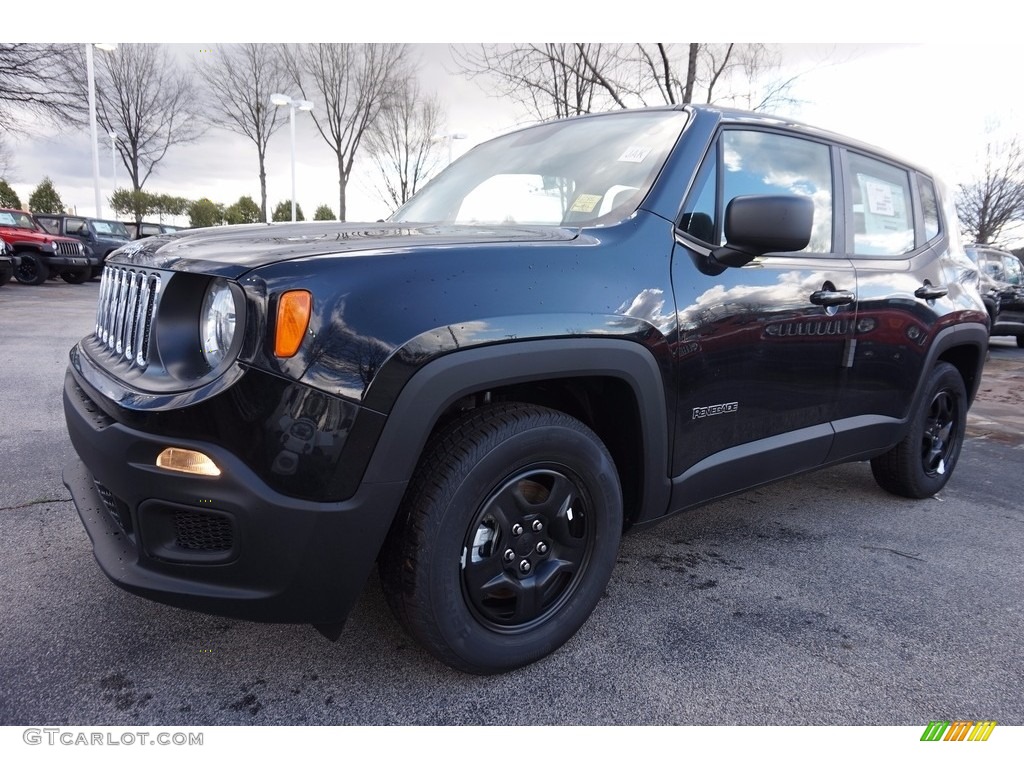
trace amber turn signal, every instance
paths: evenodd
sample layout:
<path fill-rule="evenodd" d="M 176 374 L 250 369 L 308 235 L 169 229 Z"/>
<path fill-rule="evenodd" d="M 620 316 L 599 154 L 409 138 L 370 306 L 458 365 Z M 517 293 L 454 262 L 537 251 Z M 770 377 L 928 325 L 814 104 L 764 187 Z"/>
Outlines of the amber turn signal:
<path fill-rule="evenodd" d="M 312 308 L 312 298 L 310 292 L 303 290 L 292 290 L 282 294 L 279 299 L 277 309 L 276 327 L 274 351 L 275 357 L 286 358 L 295 355 L 299 348 L 307 330 Z"/>

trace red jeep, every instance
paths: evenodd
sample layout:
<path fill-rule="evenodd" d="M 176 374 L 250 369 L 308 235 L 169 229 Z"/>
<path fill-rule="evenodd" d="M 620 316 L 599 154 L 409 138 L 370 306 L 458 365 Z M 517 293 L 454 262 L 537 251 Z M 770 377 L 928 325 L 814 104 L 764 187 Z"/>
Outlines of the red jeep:
<path fill-rule="evenodd" d="M 100 267 L 102 262 L 100 258 L 86 252 L 85 248 L 78 240 L 50 235 L 36 222 L 30 213 L 14 209 L 0 208 L 0 238 L 6 241 L 16 256 L 20 257 L 20 262 L 14 269 L 14 277 L 21 283 L 35 285 L 45 282 L 52 273 L 58 273 L 67 283 L 83 283 L 91 277 L 93 267 Z"/>

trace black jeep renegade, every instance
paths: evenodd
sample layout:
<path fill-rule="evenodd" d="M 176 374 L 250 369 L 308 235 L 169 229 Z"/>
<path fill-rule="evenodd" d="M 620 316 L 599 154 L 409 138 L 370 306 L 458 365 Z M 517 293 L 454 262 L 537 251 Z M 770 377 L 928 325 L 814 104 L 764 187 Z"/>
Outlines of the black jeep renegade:
<path fill-rule="evenodd" d="M 747 113 L 689 106 L 601 114 L 533 126 L 483 144 L 456 161 L 385 223 L 226 226 L 151 238 L 123 247 L 106 260 L 94 332 L 72 349 L 63 397 L 69 433 L 79 457 L 64 474 L 105 573 L 122 588 L 176 606 L 258 620 L 311 623 L 335 638 L 377 561 L 388 600 L 407 630 L 444 662 L 464 670 L 488 674 L 530 663 L 561 646 L 590 615 L 610 578 L 622 532 L 716 498 L 838 462 L 870 460 L 875 479 L 890 492 L 917 499 L 937 493 L 950 478 L 963 444 L 966 412 L 979 384 L 990 329 L 973 265 L 964 257 L 950 200 L 934 177 L 875 148 L 788 121 Z"/>

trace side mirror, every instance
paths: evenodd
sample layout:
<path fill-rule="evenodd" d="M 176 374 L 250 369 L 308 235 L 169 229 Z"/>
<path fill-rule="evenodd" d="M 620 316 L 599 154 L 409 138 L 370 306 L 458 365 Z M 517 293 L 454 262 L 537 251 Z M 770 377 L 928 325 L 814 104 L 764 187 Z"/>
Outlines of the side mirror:
<path fill-rule="evenodd" d="M 726 208 L 724 223 L 725 245 L 713 250 L 709 258 L 711 267 L 721 267 L 716 274 L 728 267 L 741 267 L 758 256 L 773 252 L 790 252 L 802 250 L 808 245 L 812 233 L 814 209 L 813 202 L 809 197 L 792 195 L 752 195 L 735 197 Z"/>

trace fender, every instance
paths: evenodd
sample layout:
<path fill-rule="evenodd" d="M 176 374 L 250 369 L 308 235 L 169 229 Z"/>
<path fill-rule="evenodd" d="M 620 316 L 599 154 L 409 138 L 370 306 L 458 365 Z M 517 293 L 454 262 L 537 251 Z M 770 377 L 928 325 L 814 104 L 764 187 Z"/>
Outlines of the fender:
<path fill-rule="evenodd" d="M 430 362 L 413 375 L 400 393 L 387 419 L 363 478 L 363 483 L 382 483 L 405 482 L 411 478 L 432 429 L 446 409 L 462 397 L 491 388 L 538 380 L 584 376 L 602 376 L 620 379 L 634 391 L 640 411 L 643 459 L 642 518 L 661 515 L 667 509 L 670 487 L 668 477 L 669 459 L 668 416 L 664 385 L 657 361 L 647 348 L 637 342 L 609 339 L 573 338 L 527 341 L 487 346 L 449 354 Z"/>
<path fill-rule="evenodd" d="M 965 376 L 968 407 L 973 401 L 980 385 L 989 336 L 987 327 L 980 323 L 965 323 L 944 329 L 938 333 L 930 347 L 919 374 L 914 397 L 908 410 L 900 420 L 890 417 L 863 415 L 833 422 L 835 437 L 832 447 L 822 466 L 841 462 L 867 459 L 885 452 L 903 439 L 915 414 L 919 412 L 926 394 L 923 389 L 924 380 L 937 363 L 944 357 L 955 365 L 965 374 L 966 361 L 953 359 L 957 349 L 973 348 L 977 350 L 977 359 L 974 371 Z M 865 446 L 876 446 L 868 451 Z"/>

